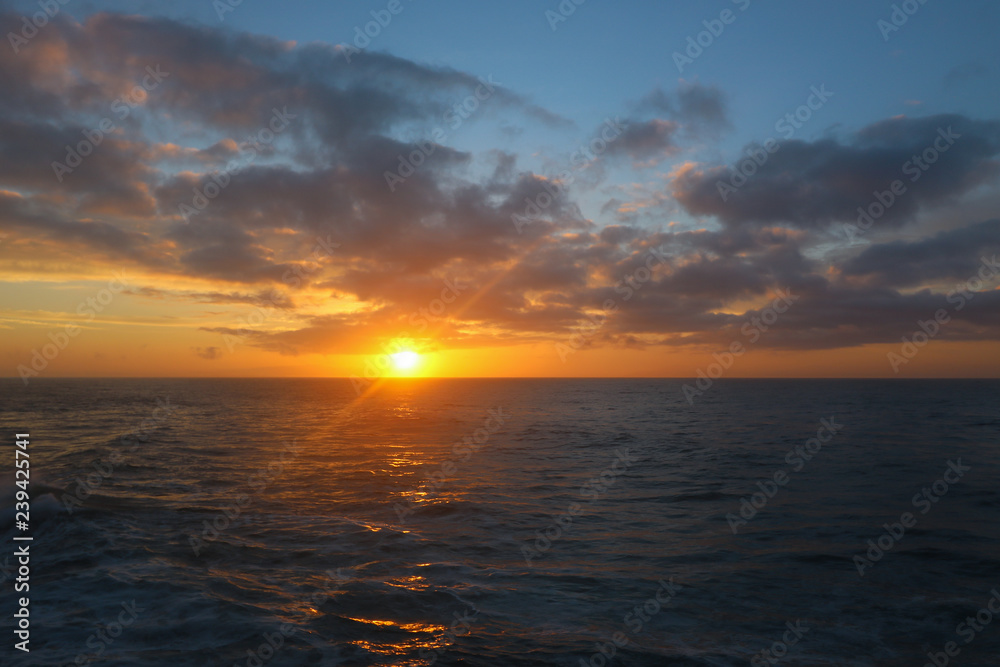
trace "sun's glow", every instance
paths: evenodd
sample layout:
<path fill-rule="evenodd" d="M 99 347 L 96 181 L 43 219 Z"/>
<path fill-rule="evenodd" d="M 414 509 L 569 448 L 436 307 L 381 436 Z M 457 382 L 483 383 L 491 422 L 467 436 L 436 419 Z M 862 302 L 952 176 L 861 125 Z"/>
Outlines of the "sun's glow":
<path fill-rule="evenodd" d="M 420 358 L 419 354 L 411 350 L 405 350 L 392 354 L 391 356 L 394 367 L 398 370 L 403 371 L 408 371 L 414 369 L 419 362 Z"/>

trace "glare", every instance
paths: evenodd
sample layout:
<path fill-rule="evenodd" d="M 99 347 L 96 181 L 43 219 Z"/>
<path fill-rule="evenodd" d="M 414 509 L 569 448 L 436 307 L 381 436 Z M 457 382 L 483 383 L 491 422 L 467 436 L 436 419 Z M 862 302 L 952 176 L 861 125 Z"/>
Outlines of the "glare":
<path fill-rule="evenodd" d="M 411 370 L 416 366 L 419 360 L 419 356 L 415 351 L 405 350 L 392 354 L 391 357 L 395 368 L 402 371 Z"/>

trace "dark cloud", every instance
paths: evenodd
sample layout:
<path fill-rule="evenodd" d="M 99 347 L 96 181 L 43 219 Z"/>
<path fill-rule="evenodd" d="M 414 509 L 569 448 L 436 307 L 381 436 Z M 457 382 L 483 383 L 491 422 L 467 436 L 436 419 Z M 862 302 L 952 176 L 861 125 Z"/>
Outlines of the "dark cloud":
<path fill-rule="evenodd" d="M 991 220 L 960 228 L 941 232 L 920 241 L 897 241 L 871 246 L 844 264 L 843 273 L 849 276 L 863 276 L 882 285 L 901 287 L 925 284 L 930 281 L 949 280 L 965 280 L 975 274 L 984 257 L 995 256 L 1000 250 L 1000 220 Z"/>
<path fill-rule="evenodd" d="M 634 162 L 649 162 L 657 163 L 678 150 L 674 138 L 679 126 L 677 122 L 661 119 L 654 119 L 646 121 L 629 121 L 621 135 L 608 143 L 607 155 L 627 154 Z"/>
<path fill-rule="evenodd" d="M 660 88 L 655 89 L 641 100 L 636 106 L 637 111 L 659 114 L 677 121 L 692 135 L 716 135 L 732 127 L 728 117 L 728 106 L 725 94 L 717 87 L 682 81 L 675 93 L 669 93 Z"/>
<path fill-rule="evenodd" d="M 628 155 L 637 166 L 653 166 L 681 150 L 679 139 L 681 135 L 689 139 L 718 136 L 721 131 L 730 128 L 725 97 L 718 88 L 682 81 L 675 93 L 669 93 L 660 88 L 655 89 L 632 107 L 635 116 L 625 121 L 626 129 L 621 135 L 608 144 L 607 155 Z"/>
<path fill-rule="evenodd" d="M 155 212 L 155 202 L 142 181 L 152 175 L 152 169 L 145 164 L 145 146 L 106 135 L 98 129 L 72 123 L 59 127 L 49 123 L 0 119 L 0 183 L 26 191 L 58 190 L 72 194 L 71 206 L 74 211 L 81 214 L 107 213 L 133 217 L 149 217 Z M 99 142 L 96 146 L 88 137 L 87 131 Z"/>
<path fill-rule="evenodd" d="M 960 115 L 951 114 L 917 118 L 895 117 L 864 128 L 847 144 L 827 138 L 812 143 L 798 140 L 781 142 L 777 151 L 769 155 L 758 147 L 757 154 L 768 156 L 760 168 L 748 157 L 731 166 L 689 168 L 679 173 L 672 183 L 674 195 L 692 215 L 714 216 L 727 225 L 754 224 L 781 224 L 805 229 L 825 227 L 833 223 L 857 221 L 859 207 L 867 208 L 875 200 L 875 193 L 887 191 L 895 180 L 901 180 L 906 189 L 885 212 L 877 224 L 893 227 L 909 222 L 922 207 L 947 202 L 996 176 L 999 168 L 995 158 L 1000 151 L 1000 122 L 973 120 Z M 747 163 L 746 172 L 757 171 L 743 181 L 734 174 Z M 918 164 L 926 150 L 929 158 L 937 156 L 933 164 Z M 736 184 L 736 189 L 720 191 L 720 184 Z"/>
<path fill-rule="evenodd" d="M 44 198 L 31 198 L 12 192 L 0 189 L 0 229 L 10 231 L 15 238 L 31 238 L 64 247 L 66 250 L 83 248 L 101 258 L 138 262 L 162 270 L 169 260 L 152 247 L 153 239 L 146 233 L 99 220 L 80 220 L 62 216 L 72 215 L 74 211 L 63 211 Z"/>
<path fill-rule="evenodd" d="M 146 286 L 138 288 L 124 289 L 124 293 L 152 299 L 163 300 L 189 299 L 197 303 L 212 304 L 242 304 L 287 310 L 292 310 L 297 306 L 289 295 L 275 290 L 261 291 L 257 293 L 219 292 L 201 292 L 166 290 Z"/>

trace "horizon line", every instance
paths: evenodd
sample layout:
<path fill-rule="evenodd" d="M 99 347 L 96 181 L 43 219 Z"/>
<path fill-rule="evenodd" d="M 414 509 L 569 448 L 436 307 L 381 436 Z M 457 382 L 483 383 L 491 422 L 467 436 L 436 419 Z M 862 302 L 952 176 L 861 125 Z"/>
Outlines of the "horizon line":
<path fill-rule="evenodd" d="M 81 376 L 52 376 L 32 378 L 32 382 L 50 380 L 214 380 L 222 379 L 231 380 L 247 379 L 264 380 L 341 380 L 348 381 L 359 379 L 373 382 L 383 380 L 611 380 L 688 380 L 697 381 L 702 378 L 695 376 L 384 376 L 371 379 L 358 376 L 113 376 Z M 712 382 L 731 380 L 935 380 L 1000 380 L 1000 376 L 981 377 L 977 376 L 944 377 L 934 376 L 906 377 L 876 376 L 743 376 L 713 378 Z M 20 376 L 0 376 L 4 380 L 21 380 Z"/>

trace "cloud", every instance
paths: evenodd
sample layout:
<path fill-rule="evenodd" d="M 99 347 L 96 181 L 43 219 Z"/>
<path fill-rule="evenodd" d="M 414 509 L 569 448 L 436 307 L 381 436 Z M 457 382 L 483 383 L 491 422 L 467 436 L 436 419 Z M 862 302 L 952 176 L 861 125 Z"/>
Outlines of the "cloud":
<path fill-rule="evenodd" d="M 23 195 L 13 216 L 0 224 L 32 235 L 81 243 L 85 249 L 128 258 L 161 272 L 247 284 L 278 282 L 302 267 L 311 239 L 333 233 L 354 245 L 356 254 L 406 263 L 412 273 L 458 257 L 503 259 L 513 252 L 502 239 L 513 233 L 508 216 L 543 188 L 530 178 L 509 179 L 484 186 L 456 181 L 451 170 L 468 164 L 470 155 L 433 143 L 433 153 L 394 195 L 384 176 L 422 144 L 399 138 L 417 128 L 434 129 L 451 106 L 483 85 L 479 77 L 449 69 L 428 67 L 386 54 L 370 53 L 349 65 L 328 45 L 314 44 L 296 48 L 277 40 L 156 19 L 98 13 L 82 23 L 55 21 L 32 43 L 33 53 L 20 67 L 9 52 L 0 57 L 0 73 L 18 94 L 5 97 L 0 116 L 0 184 Z M 569 123 L 486 77 L 495 90 L 490 100 L 510 118 L 560 128 Z M 150 67 L 164 78 L 125 119 L 114 112 L 116 101 L 146 77 Z M 51 166 L 88 137 L 97 137 L 61 183 Z M 263 144 L 246 140 L 268 131 L 276 109 L 294 116 L 286 132 Z M 540 233 L 561 216 L 579 217 L 575 207 L 559 203 L 535 229 Z M 213 194 L 208 205 L 182 221 L 180 206 L 206 200 L 205 192 Z M 106 117 L 115 125 L 111 132 L 94 132 Z M 151 135 L 183 137 L 189 142 L 152 140 Z M 278 230 L 292 230 L 294 240 L 274 237 Z M 18 17 L 3 15 L 3 26 L 16 25 Z"/>
<path fill-rule="evenodd" d="M 294 310 L 296 305 L 289 295 L 274 290 L 257 292 L 253 294 L 233 292 L 202 292 L 167 290 L 146 286 L 138 288 L 126 289 L 122 293 L 158 300 L 173 300 L 188 299 L 197 303 L 212 304 L 242 304 L 275 308 L 286 310 Z"/>
<path fill-rule="evenodd" d="M 192 348 L 197 356 L 203 359 L 210 360 L 216 360 L 222 357 L 222 353 L 219 347 L 211 346 L 209 347 L 196 347 Z"/>
<path fill-rule="evenodd" d="M 607 155 L 627 154 L 635 162 L 657 163 L 678 150 L 673 138 L 680 126 L 675 122 L 661 119 L 655 119 L 643 122 L 631 121 L 625 128 L 621 135 L 608 144 Z"/>
<path fill-rule="evenodd" d="M 682 134 L 686 139 L 717 138 L 721 132 L 731 127 L 727 114 L 727 105 L 724 94 L 717 88 L 682 81 L 675 93 L 669 93 L 660 88 L 655 89 L 630 108 L 635 115 L 625 122 L 626 128 L 622 135 L 608 145 L 607 155 L 628 155 L 636 168 L 654 166 L 681 150 L 680 139 Z"/>
<path fill-rule="evenodd" d="M 792 350 L 897 341 L 902 331 L 946 303 L 948 282 L 968 276 L 982 253 L 997 252 L 998 222 L 955 222 L 934 237 L 890 241 L 823 254 L 818 245 L 834 222 L 849 222 L 895 179 L 908 179 L 903 167 L 950 128 L 960 136 L 878 220 L 888 230 L 899 230 L 927 207 L 946 204 L 995 178 L 1000 147 L 1000 123 L 957 115 L 886 118 L 842 140 L 787 141 L 725 202 L 715 186 L 741 165 L 672 164 L 667 187 L 642 183 L 619 186 L 607 208 L 619 224 L 590 220 L 578 202 L 596 190 L 576 163 L 573 184 L 534 172 L 508 146 L 476 153 L 460 150 L 431 134 L 451 107 L 483 85 L 479 76 L 380 53 L 357 54 L 350 64 L 329 44 L 298 45 L 228 30 L 113 14 L 96 14 L 80 24 L 62 16 L 32 41 L 33 58 L 0 54 L 0 234 L 9 235 L 0 252 L 56 272 L 75 262 L 108 262 L 142 269 L 144 285 L 130 290 L 132 297 L 243 308 L 281 308 L 281 326 L 249 331 L 207 326 L 208 333 L 238 335 L 247 345 L 283 354 L 373 353 L 394 336 L 418 337 L 423 345 L 455 348 L 563 341 L 611 299 L 618 307 L 591 346 L 726 346 L 779 290 L 791 289 L 800 299 L 760 344 Z M 726 96 L 717 88 L 683 81 L 673 93 L 657 89 L 629 108 L 629 125 L 606 149 L 616 168 L 653 166 L 730 127 Z M 569 122 L 500 84 L 482 111 L 503 136 L 566 127 Z M 941 335 L 955 340 L 994 339 L 1000 331 L 996 292 L 984 289 Z M 60 183 L 52 165 L 89 136 L 105 117 L 115 123 Z M 150 66 L 169 75 L 124 116 L 113 105 L 146 77 Z M 705 229 L 689 230 L 665 217 L 675 200 L 694 216 L 709 217 Z M 191 348 L 200 358 L 219 359 L 218 346 Z M 290 118 L 281 132 L 270 125 L 277 111 Z M 643 194 L 640 203 L 621 204 L 627 192 Z M 0 29 L 15 25 L 19 17 L 2 15 Z M 404 162 L 420 162 L 395 182 Z M 196 213 L 181 212 L 201 197 Z"/>
<path fill-rule="evenodd" d="M 863 128 L 846 144 L 830 138 L 811 142 L 796 140 L 780 142 L 779 147 L 759 168 L 749 157 L 731 166 L 689 168 L 677 174 L 672 183 L 672 193 L 691 214 L 715 217 L 728 226 L 747 224 L 781 224 L 804 229 L 820 229 L 837 222 L 856 221 L 859 207 L 868 207 L 878 194 L 889 189 L 893 181 L 900 180 L 907 189 L 885 212 L 878 225 L 898 227 L 912 220 L 921 208 L 950 202 L 978 185 L 993 180 L 999 171 L 995 158 L 1000 151 L 1000 122 L 975 120 L 954 113 L 918 118 L 896 117 Z M 737 172 L 742 168 L 753 174 L 744 179 Z M 730 190 L 721 189 L 720 184 L 738 185 Z"/>
<path fill-rule="evenodd" d="M 637 111 L 664 115 L 676 121 L 685 128 L 688 133 L 695 136 L 707 135 L 713 137 L 732 127 L 728 115 L 728 104 L 725 94 L 716 87 L 682 80 L 676 92 L 672 94 L 665 91 L 661 88 L 656 88 L 635 105 Z"/>
<path fill-rule="evenodd" d="M 932 281 L 962 280 L 974 275 L 984 256 L 996 255 L 1000 250 L 1000 220 L 994 219 L 938 233 L 928 238 L 917 241 L 895 241 L 869 247 L 845 263 L 842 270 L 845 275 L 877 279 L 878 284 L 899 287 L 927 284 Z"/>

